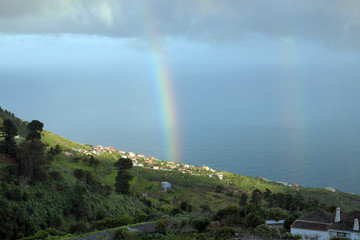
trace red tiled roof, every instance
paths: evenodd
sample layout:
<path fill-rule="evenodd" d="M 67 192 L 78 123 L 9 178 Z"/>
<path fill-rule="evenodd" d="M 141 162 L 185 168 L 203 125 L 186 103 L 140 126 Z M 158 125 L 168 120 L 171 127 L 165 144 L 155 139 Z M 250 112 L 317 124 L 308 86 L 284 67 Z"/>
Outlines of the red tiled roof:
<path fill-rule="evenodd" d="M 296 220 L 291 226 L 291 228 L 305 229 L 317 231 L 328 231 L 328 229 L 331 224 L 327 223 L 311 222 L 310 221 Z"/>

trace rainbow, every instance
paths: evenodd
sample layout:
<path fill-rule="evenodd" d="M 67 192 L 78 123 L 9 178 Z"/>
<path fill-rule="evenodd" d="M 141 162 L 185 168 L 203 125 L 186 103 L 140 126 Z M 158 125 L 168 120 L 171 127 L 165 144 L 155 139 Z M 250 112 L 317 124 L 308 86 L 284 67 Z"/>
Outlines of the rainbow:
<path fill-rule="evenodd" d="M 152 75 L 152 80 L 154 88 L 154 94 L 156 101 L 158 116 L 162 127 L 163 135 L 166 151 L 166 158 L 165 160 L 175 162 L 181 162 L 179 154 L 180 150 L 177 120 L 177 107 L 175 99 L 176 99 L 172 86 L 172 79 L 169 65 L 166 60 L 166 55 L 165 50 L 158 38 L 158 32 L 154 21 L 151 21 L 153 18 L 154 20 L 150 5 L 144 7 L 144 11 L 146 22 L 146 27 L 148 35 L 148 41 L 150 44 L 151 49 L 150 58 L 150 63 Z"/>

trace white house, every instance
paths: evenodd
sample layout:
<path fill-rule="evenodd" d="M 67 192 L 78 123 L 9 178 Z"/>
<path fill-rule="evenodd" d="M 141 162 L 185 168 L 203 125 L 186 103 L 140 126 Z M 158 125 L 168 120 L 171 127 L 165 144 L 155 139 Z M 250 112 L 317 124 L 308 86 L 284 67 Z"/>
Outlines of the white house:
<path fill-rule="evenodd" d="M 323 210 L 314 210 L 316 211 L 308 212 L 304 213 L 301 217 L 294 221 L 295 222 L 291 225 L 290 232 L 293 234 L 299 234 L 303 236 L 303 239 L 308 239 L 329 240 L 329 235 L 328 228 L 331 226 L 335 219 L 334 215 L 330 213 Z"/>
<path fill-rule="evenodd" d="M 301 234 L 304 239 L 312 239 L 327 240 L 333 237 L 341 237 L 348 238 L 352 240 L 360 240 L 359 222 L 360 216 L 360 211 L 354 211 L 344 215 L 345 216 L 341 217 L 340 208 L 337 208 L 335 216 L 332 214 L 322 210 L 317 210 L 310 212 L 305 213 L 299 218 L 291 225 L 291 234 Z"/>

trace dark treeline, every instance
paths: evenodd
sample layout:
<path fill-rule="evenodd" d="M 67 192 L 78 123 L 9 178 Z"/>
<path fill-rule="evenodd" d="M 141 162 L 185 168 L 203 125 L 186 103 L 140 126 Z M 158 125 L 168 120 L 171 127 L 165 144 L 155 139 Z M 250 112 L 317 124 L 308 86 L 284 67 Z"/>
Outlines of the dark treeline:
<path fill-rule="evenodd" d="M 24 121 L 23 121 L 15 116 L 15 114 L 5 109 L 3 109 L 0 105 L 0 118 L 4 120 L 9 119 L 11 120 L 16 127 L 17 129 L 17 134 L 22 137 L 26 137 L 27 133 L 28 133 L 27 126 L 28 122 Z"/>

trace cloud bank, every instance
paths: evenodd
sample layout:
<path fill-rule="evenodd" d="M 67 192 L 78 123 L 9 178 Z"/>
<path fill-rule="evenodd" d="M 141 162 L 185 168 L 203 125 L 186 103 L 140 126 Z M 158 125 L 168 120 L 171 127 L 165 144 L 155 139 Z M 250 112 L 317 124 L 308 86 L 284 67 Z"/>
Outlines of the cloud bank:
<path fill-rule="evenodd" d="M 282 0 L 144 0 L 33 0 L 0 0 L 0 32 L 4 34 L 84 34 L 106 36 L 121 38 L 130 38 L 147 39 L 151 37 L 181 37 L 201 41 L 213 41 L 236 42 L 245 37 L 257 35 L 279 39 L 289 39 L 315 41 L 328 46 L 360 50 L 360 10 L 360 0 L 304 0 L 300 1 Z"/>

